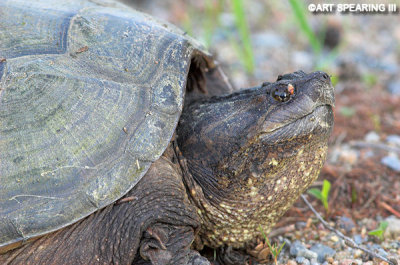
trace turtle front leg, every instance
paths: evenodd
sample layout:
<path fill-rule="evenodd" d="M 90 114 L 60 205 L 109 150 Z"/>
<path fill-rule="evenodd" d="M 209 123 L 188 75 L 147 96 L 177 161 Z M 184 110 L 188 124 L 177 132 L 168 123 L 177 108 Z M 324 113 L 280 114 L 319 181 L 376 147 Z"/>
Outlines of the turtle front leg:
<path fill-rule="evenodd" d="M 196 234 L 196 230 L 200 224 L 195 208 L 190 203 L 186 193 L 186 189 L 182 181 L 182 177 L 177 166 L 162 157 L 152 165 L 145 177 L 148 180 L 153 183 L 152 187 L 160 196 L 156 198 L 160 203 L 155 205 L 153 216 L 154 220 L 145 230 L 141 239 L 139 250 L 139 256 L 155 265 L 165 265 L 169 264 L 178 265 L 208 265 L 210 264 L 206 258 L 200 256 L 199 252 L 189 249 L 192 243 Z"/>

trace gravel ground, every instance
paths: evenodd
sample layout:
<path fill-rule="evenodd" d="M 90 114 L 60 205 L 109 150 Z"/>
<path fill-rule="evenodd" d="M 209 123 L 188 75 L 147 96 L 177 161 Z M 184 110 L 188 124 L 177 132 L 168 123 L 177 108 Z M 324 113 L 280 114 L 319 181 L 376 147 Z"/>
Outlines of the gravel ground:
<path fill-rule="evenodd" d="M 329 14 L 309 15 L 308 19 L 316 32 L 325 32 L 325 36 L 329 36 L 320 55 L 315 54 L 297 24 L 290 6 L 286 1 L 278 2 L 247 0 L 245 4 L 255 56 L 255 71 L 253 75 L 248 75 L 237 54 L 233 40 L 238 39 L 234 17 L 229 6 L 224 6 L 223 10 L 215 15 L 213 28 L 205 27 L 207 15 L 205 2 L 164 0 L 140 1 L 124 0 L 129 4 L 148 13 L 171 22 L 183 28 L 189 28 L 193 36 L 201 40 L 209 40 L 211 50 L 237 88 L 256 85 L 262 82 L 275 80 L 279 74 L 301 70 L 309 72 L 320 68 L 336 78 L 336 89 L 335 128 L 332 137 L 328 160 L 315 187 L 321 187 L 322 179 L 327 179 L 333 184 L 329 198 L 330 210 L 327 214 L 319 201 L 310 198 L 317 209 L 335 227 L 350 237 L 357 243 L 385 257 L 394 259 L 400 264 L 400 75 L 400 13 L 359 15 L 351 14 Z M 286 242 L 277 264 L 387 264 L 345 244 L 337 235 L 324 229 L 307 207 L 300 200 L 285 216 L 278 225 L 272 241 L 280 244 Z M 253 248 L 247 252 L 255 257 L 249 264 L 272 264 L 272 258 L 267 246 L 258 238 Z M 382 239 L 369 235 L 384 219 L 389 225 Z M 400 1 L 389 1 L 396 4 L 400 9 Z M 218 1 L 208 1 L 212 4 Z"/>

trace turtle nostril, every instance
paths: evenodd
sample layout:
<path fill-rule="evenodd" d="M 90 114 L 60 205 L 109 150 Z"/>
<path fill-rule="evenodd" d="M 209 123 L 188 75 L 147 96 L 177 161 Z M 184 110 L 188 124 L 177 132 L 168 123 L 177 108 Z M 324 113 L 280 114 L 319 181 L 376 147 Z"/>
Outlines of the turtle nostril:
<path fill-rule="evenodd" d="M 323 79 L 327 80 L 325 81 L 330 81 L 330 78 L 328 74 L 324 73 L 323 73 L 322 78 L 323 76 Z"/>

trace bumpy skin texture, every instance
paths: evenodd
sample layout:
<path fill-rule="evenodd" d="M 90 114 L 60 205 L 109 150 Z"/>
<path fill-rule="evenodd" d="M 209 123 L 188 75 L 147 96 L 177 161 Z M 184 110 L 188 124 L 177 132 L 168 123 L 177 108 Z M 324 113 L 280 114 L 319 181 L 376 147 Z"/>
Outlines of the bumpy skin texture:
<path fill-rule="evenodd" d="M 325 160 L 328 139 L 333 125 L 333 115 L 331 107 L 334 103 L 333 89 L 328 75 L 322 72 L 316 72 L 308 75 L 303 72 L 297 72 L 279 78 L 278 82 L 223 97 L 197 102 L 185 107 L 180 122 L 177 132 L 179 145 L 186 167 L 185 179 L 191 192 L 191 199 L 198 208 L 203 224 L 196 242 L 200 248 L 203 244 L 214 247 L 228 245 L 238 248 L 244 247 L 248 242 L 259 234 L 259 225 L 268 233 L 278 219 L 285 213 L 304 190 L 316 179 Z M 276 90 L 280 91 L 286 89 L 290 83 L 295 89 L 294 93 L 286 103 L 277 101 L 272 97 Z"/>
<path fill-rule="evenodd" d="M 237 248 L 245 248 L 259 233 L 259 224 L 267 232 L 300 195 L 317 177 L 325 159 L 328 139 L 333 125 L 332 106 L 334 102 L 333 89 L 328 76 L 322 72 L 308 74 L 297 72 L 279 78 L 277 82 L 229 95 L 194 101 L 185 107 L 176 132 L 177 138 L 164 153 L 162 157 L 154 163 L 146 174 L 124 199 L 71 226 L 41 238 L 20 248 L 0 256 L 0 264 L 64 264 L 66 257 L 71 264 L 149 264 L 176 264 L 205 265 L 209 263 L 190 247 L 200 249 L 205 245 L 213 247 L 227 246 Z M 291 85 L 295 89 L 286 102 L 274 100 L 274 95 L 287 90 Z M 222 259 L 228 264 L 233 264 L 242 257 L 232 257 L 236 253 L 227 247 L 226 255 L 231 256 Z"/>

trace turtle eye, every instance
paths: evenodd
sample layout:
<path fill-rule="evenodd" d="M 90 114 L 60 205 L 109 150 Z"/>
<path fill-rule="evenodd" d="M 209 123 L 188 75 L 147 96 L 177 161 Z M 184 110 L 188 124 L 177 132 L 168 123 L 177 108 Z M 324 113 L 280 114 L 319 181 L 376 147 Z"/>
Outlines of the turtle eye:
<path fill-rule="evenodd" d="M 276 101 L 281 102 L 285 102 L 289 100 L 290 98 L 294 93 L 294 87 L 292 84 L 288 84 L 288 86 L 284 88 L 282 87 L 274 88 L 276 89 L 272 92 L 272 96 Z"/>
<path fill-rule="evenodd" d="M 280 102 L 286 102 L 290 97 L 290 93 L 289 95 L 286 91 L 278 90 L 280 89 L 275 89 L 272 94 L 273 98 L 276 100 Z"/>

